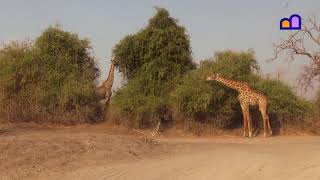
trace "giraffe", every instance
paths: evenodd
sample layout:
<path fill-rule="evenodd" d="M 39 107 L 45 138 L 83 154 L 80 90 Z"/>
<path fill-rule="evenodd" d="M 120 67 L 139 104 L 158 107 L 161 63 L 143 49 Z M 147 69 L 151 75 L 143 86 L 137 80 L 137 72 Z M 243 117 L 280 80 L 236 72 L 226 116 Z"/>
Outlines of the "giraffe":
<path fill-rule="evenodd" d="M 250 105 L 255 106 L 253 105 L 258 105 L 259 107 L 260 112 L 262 116 L 264 129 L 264 137 L 267 137 L 267 128 L 271 137 L 272 133 L 272 132 L 269 120 L 268 111 L 268 101 L 267 97 L 263 94 L 251 88 L 247 83 L 233 80 L 225 78 L 218 74 L 214 74 L 207 77 L 206 81 L 215 81 L 219 82 L 225 86 L 226 86 L 239 92 L 238 99 L 240 103 L 243 115 L 243 120 L 244 124 L 243 131 L 243 136 L 245 137 L 247 133 L 246 129 L 248 129 L 249 137 L 252 137 L 252 129 L 251 125 L 252 123 L 250 116 Z"/>
<path fill-rule="evenodd" d="M 97 93 L 101 99 L 105 99 L 106 100 L 106 104 L 107 106 L 109 102 L 112 94 L 112 88 L 114 77 L 115 60 L 111 60 L 111 65 L 108 76 L 107 80 L 105 80 L 102 84 L 102 85 L 97 88 Z"/>

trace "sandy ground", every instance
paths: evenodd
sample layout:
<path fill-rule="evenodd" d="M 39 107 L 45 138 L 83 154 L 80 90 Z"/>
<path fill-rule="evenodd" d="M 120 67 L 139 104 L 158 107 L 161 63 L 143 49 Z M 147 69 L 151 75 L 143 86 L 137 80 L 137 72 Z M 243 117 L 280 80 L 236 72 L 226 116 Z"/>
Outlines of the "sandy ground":
<path fill-rule="evenodd" d="M 0 129 L 0 179 L 57 179 L 61 180 L 78 179 L 122 179 L 126 180 L 179 179 L 187 180 L 216 179 L 291 179 L 315 179 L 320 180 L 320 137 L 312 136 L 282 136 L 267 138 L 258 137 L 252 139 L 236 137 L 185 138 L 159 138 L 159 144 L 151 144 L 132 136 L 119 135 L 109 130 L 92 128 L 45 128 L 7 127 Z"/>

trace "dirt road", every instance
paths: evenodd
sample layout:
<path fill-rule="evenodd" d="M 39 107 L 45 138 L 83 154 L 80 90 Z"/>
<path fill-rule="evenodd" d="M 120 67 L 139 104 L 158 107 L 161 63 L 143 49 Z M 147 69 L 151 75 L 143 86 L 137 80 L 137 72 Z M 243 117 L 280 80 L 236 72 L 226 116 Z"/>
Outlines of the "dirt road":
<path fill-rule="evenodd" d="M 288 179 L 292 180 L 297 179 L 320 179 L 320 139 L 313 137 L 278 137 L 266 139 L 259 138 L 255 139 L 247 139 L 229 138 L 201 140 L 197 139 L 187 141 L 185 140 L 162 140 L 171 143 L 179 143 L 174 145 L 179 149 L 175 149 L 172 153 L 149 159 L 127 162 L 111 165 L 105 165 L 93 167 L 85 167 L 69 174 L 64 178 L 69 179 L 76 177 L 79 179 L 137 179 L 141 180 L 146 179 L 179 179 L 183 180 L 230 179 L 259 180 L 264 179 L 279 179 L 283 180 Z"/>
<path fill-rule="evenodd" d="M 192 180 L 211 179 L 260 179 L 309 179 L 320 179 L 320 138 L 313 136 L 289 136 L 266 138 L 258 137 L 253 139 L 234 137 L 188 138 L 179 139 L 169 138 L 160 138 L 160 144 L 156 145 L 146 143 L 133 137 L 114 135 L 101 132 L 55 130 L 8 131 L 0 134 L 0 179 L 84 179 L 101 179 L 146 180 L 155 179 L 159 180 L 174 179 Z"/>

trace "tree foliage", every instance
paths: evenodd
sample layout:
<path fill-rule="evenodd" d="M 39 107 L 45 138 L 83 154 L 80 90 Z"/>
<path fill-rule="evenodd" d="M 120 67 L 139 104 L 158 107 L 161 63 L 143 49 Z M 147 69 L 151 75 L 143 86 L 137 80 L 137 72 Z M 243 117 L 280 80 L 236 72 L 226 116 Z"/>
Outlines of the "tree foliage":
<path fill-rule="evenodd" d="M 178 25 L 176 20 L 170 16 L 167 10 L 158 7 L 156 14 L 149 20 L 149 24 L 134 35 L 127 36 L 117 44 L 114 50 L 114 56 L 117 61 L 118 65 L 120 71 L 128 81 L 128 84 L 117 93 L 114 98 L 114 104 L 124 112 L 129 112 L 135 116 L 146 116 L 159 117 L 162 111 L 168 107 L 168 98 L 169 94 L 173 88 L 174 84 L 176 78 L 194 68 L 191 55 L 190 41 L 188 36 L 184 27 Z"/>
<path fill-rule="evenodd" d="M 183 77 L 180 83 L 172 93 L 171 96 L 171 101 L 175 109 L 183 113 L 187 116 L 199 121 L 210 122 L 218 126 L 223 127 L 234 124 L 240 124 L 242 117 L 241 109 L 237 99 L 238 92 L 224 86 L 217 82 L 206 82 L 205 80 L 208 75 L 212 73 L 219 73 L 229 78 L 241 81 L 246 82 L 252 85 L 254 89 L 258 90 L 266 94 L 269 100 L 269 112 L 273 117 L 272 121 L 283 119 L 288 119 L 290 120 L 297 119 L 303 115 L 309 108 L 309 104 L 304 100 L 296 96 L 290 87 L 279 81 L 260 78 L 255 72 L 259 71 L 259 67 L 252 51 L 244 52 L 223 51 L 215 54 L 214 58 L 203 61 L 199 69 L 195 70 Z"/>
<path fill-rule="evenodd" d="M 93 120 L 99 118 L 100 110 L 99 100 L 95 93 L 95 86 L 94 82 L 99 73 L 94 61 L 94 57 L 91 55 L 89 41 L 81 39 L 75 34 L 65 31 L 57 27 L 49 27 L 36 40 L 34 44 L 14 42 L 6 45 L 0 50 L 0 69 L 2 70 L 0 74 L 0 87 L 2 98 L 1 102 L 3 113 L 8 113 L 13 111 L 20 112 L 20 115 L 10 117 L 22 120 L 44 120 L 49 118 L 56 120 L 61 120 L 62 116 L 68 116 L 70 121 L 74 120 L 76 121 Z M 11 105 L 9 109 L 4 107 L 9 103 Z"/>
<path fill-rule="evenodd" d="M 192 60 L 189 36 L 186 33 L 185 28 L 177 24 L 177 20 L 169 16 L 168 11 L 162 8 L 157 8 L 156 14 L 149 20 L 149 24 L 134 35 L 128 35 L 116 45 L 113 52 L 117 61 L 120 72 L 129 80 L 139 73 L 143 73 L 143 71 L 157 71 L 149 74 L 161 79 L 170 79 L 178 74 L 182 74 L 193 68 L 191 61 Z M 176 70 L 173 72 L 170 70 Z"/>
<path fill-rule="evenodd" d="M 265 93 L 267 95 L 269 102 L 269 114 L 278 119 L 282 121 L 288 122 L 293 121 L 302 120 L 311 107 L 311 103 L 302 98 L 297 96 L 293 89 L 282 81 L 273 79 L 264 79 L 256 75 L 252 75 L 249 80 L 253 87 L 258 90 Z"/>
<path fill-rule="evenodd" d="M 314 103 L 314 112 L 316 115 L 318 120 L 320 116 L 320 89 L 319 89 L 316 94 L 316 97 Z"/>

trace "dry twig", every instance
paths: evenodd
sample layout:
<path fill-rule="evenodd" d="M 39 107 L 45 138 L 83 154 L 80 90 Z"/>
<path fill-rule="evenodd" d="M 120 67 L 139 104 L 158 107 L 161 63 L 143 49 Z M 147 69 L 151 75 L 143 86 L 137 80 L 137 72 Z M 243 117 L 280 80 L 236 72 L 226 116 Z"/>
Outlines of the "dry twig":
<path fill-rule="evenodd" d="M 304 66 L 304 72 L 300 76 L 299 80 L 299 84 L 306 89 L 312 86 L 312 81 L 316 79 L 320 80 L 320 27 L 317 23 L 315 17 L 309 17 L 308 19 L 304 20 L 302 25 L 302 29 L 293 33 L 289 34 L 287 39 L 283 40 L 278 44 L 274 44 L 275 49 L 274 52 L 274 56 L 272 60 L 278 59 L 283 53 L 287 58 L 290 62 L 295 60 L 297 56 L 303 56 L 310 60 L 308 65 Z"/>

